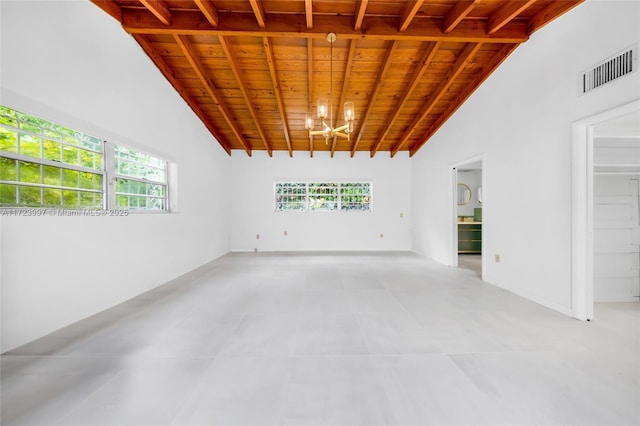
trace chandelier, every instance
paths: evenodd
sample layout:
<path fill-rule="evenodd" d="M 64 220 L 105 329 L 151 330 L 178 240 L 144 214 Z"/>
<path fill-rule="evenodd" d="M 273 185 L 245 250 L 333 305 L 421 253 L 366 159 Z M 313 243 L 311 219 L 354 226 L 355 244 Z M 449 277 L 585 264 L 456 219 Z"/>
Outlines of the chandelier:
<path fill-rule="evenodd" d="M 321 121 L 321 130 L 314 130 L 315 125 L 313 116 L 309 113 L 307 113 L 305 124 L 306 129 L 309 131 L 309 138 L 311 139 L 315 136 L 323 136 L 327 145 L 330 137 L 341 137 L 350 140 L 350 135 L 353 130 L 354 110 L 354 106 L 353 102 L 345 102 L 344 107 L 344 114 L 345 124 L 338 127 L 333 127 L 332 77 L 333 71 L 333 52 L 332 54 L 333 43 L 337 37 L 335 33 L 328 33 L 326 38 L 330 45 L 330 80 L 329 101 L 325 98 L 319 98 L 317 104 L 317 116 Z"/>

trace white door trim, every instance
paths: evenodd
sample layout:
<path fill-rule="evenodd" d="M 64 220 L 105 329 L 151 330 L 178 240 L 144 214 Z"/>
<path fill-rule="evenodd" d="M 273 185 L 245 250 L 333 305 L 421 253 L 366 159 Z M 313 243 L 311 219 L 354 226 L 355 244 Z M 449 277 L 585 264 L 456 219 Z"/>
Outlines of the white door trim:
<path fill-rule="evenodd" d="M 593 183 L 594 172 L 593 167 L 593 125 L 624 115 L 640 111 L 640 99 L 632 102 L 597 114 L 577 121 L 572 124 L 572 203 L 571 298 L 571 306 L 572 316 L 581 320 L 591 320 L 593 316 Z"/>

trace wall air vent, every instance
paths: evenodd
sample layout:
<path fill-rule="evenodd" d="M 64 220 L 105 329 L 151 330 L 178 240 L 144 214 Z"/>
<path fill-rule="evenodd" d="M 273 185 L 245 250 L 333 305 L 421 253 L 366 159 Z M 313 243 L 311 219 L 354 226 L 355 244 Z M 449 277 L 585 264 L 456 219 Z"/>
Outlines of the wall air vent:
<path fill-rule="evenodd" d="M 637 46 L 633 46 L 614 56 L 598 64 L 581 74 L 580 79 L 580 88 L 581 94 L 587 93 L 594 89 L 604 85 L 633 72 L 637 70 L 637 59 L 638 51 Z"/>

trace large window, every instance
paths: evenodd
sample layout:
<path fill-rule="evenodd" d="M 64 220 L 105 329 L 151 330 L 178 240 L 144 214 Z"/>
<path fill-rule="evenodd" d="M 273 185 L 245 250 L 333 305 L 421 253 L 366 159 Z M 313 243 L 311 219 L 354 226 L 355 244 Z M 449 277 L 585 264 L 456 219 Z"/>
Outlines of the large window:
<path fill-rule="evenodd" d="M 275 211 L 295 210 L 300 211 L 371 211 L 371 182 L 275 182 Z"/>
<path fill-rule="evenodd" d="M 167 167 L 165 161 L 123 146 L 110 144 L 98 138 L 0 105 L 0 207 L 50 207 L 72 209 L 108 209 L 167 210 Z M 112 176 L 115 183 L 115 197 L 108 196 L 107 176 Z M 110 165 L 105 160 L 112 149 L 114 160 Z M 116 201 L 109 202 L 111 197 Z"/>
<path fill-rule="evenodd" d="M 99 139 L 5 107 L 0 105 L 0 205 L 34 207 L 52 206 L 70 208 L 103 208 L 104 195 L 103 190 L 104 172 L 103 165 L 104 151 L 103 142 Z"/>

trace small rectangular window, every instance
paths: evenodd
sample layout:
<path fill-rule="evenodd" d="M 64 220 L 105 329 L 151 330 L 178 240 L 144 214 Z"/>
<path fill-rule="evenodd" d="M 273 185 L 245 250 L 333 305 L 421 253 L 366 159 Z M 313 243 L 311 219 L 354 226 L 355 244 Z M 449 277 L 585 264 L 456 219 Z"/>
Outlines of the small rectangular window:
<path fill-rule="evenodd" d="M 167 165 L 166 161 L 145 153 L 117 144 L 114 148 L 114 162 L 116 186 L 116 208 L 135 210 L 167 210 Z"/>
<path fill-rule="evenodd" d="M 275 187 L 275 211 L 282 211 L 291 210 L 304 211 L 371 211 L 371 182 L 365 182 L 284 182 L 276 182 Z"/>

